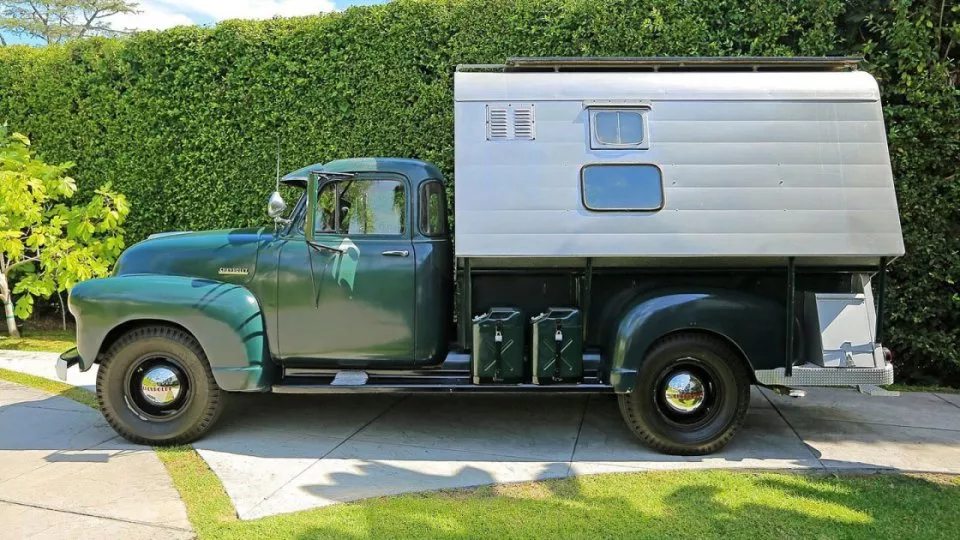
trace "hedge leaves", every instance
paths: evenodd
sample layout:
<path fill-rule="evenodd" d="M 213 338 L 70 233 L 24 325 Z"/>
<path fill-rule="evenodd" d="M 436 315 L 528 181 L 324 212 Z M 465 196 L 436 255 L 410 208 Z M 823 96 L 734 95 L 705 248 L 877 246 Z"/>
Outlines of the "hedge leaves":
<path fill-rule="evenodd" d="M 126 227 L 134 240 L 156 231 L 212 228 L 264 223 L 266 197 L 273 185 L 277 136 L 281 142 L 282 170 L 342 157 L 371 155 L 415 157 L 433 162 L 453 177 L 452 73 L 458 63 L 497 63 L 509 56 L 584 55 L 646 56 L 785 55 L 864 54 L 884 93 L 890 144 L 908 251 L 891 274 L 891 325 L 888 342 L 904 361 L 900 376 L 960 377 L 960 315 L 957 170 L 960 156 L 957 78 L 958 8 L 940 0 L 793 0 L 785 3 L 762 0 L 497 0 L 397 1 L 315 17 L 221 23 L 213 29 L 190 27 L 139 34 L 127 40 L 89 39 L 58 48 L 0 48 L 0 120 L 29 135 L 45 160 L 76 162 L 75 174 L 82 194 L 108 182 L 129 197 L 133 209 Z"/>

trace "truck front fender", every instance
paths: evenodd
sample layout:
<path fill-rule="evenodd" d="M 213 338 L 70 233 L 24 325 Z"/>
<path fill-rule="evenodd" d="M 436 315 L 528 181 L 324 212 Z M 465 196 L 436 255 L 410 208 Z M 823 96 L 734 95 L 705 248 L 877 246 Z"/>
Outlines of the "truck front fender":
<path fill-rule="evenodd" d="M 751 369 L 769 369 L 783 365 L 784 351 L 784 308 L 775 302 L 739 291 L 720 289 L 706 289 L 695 291 L 661 291 L 655 294 L 645 294 L 629 303 L 620 316 L 610 347 L 610 382 L 618 393 L 633 391 L 639 369 L 648 350 L 661 337 L 680 331 L 701 331 L 716 335 L 734 347 L 747 361 Z"/>
<path fill-rule="evenodd" d="M 273 365 L 267 352 L 264 321 L 260 306 L 253 293 L 243 286 L 205 279 L 177 276 L 140 274 L 90 280 L 76 285 L 70 292 L 69 307 L 77 321 L 77 341 L 81 370 L 88 370 L 109 345 L 107 338 L 113 339 L 125 328 L 140 321 L 169 323 L 183 327 L 195 337 L 204 351 L 218 385 L 227 391 L 257 391 L 267 389 L 272 381 Z"/>

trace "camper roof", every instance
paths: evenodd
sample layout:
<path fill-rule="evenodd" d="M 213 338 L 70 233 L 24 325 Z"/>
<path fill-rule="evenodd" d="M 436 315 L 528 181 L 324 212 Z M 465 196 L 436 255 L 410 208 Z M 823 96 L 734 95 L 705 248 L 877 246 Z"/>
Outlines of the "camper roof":
<path fill-rule="evenodd" d="M 858 64 L 863 59 L 858 57 L 758 57 L 745 56 L 741 57 L 509 57 L 504 64 L 477 64 L 461 65 L 457 67 L 458 71 L 544 72 L 609 71 L 632 71 L 647 72 L 670 71 L 843 71 L 856 70 Z"/>

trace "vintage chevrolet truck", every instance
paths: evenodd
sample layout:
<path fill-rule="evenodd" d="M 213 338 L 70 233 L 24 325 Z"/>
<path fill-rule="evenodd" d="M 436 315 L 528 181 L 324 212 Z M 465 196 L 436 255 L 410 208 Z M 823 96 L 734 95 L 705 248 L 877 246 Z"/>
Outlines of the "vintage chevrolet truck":
<path fill-rule="evenodd" d="M 449 231 L 446 179 L 437 167 L 419 160 L 392 158 L 345 159 L 305 167 L 281 178 L 303 192 L 290 213 L 276 191 L 267 204 L 273 227 L 157 234 L 123 252 L 111 277 L 79 283 L 71 292 L 68 307 L 77 320 L 77 348 L 62 354 L 57 371 L 98 365 L 97 394 L 104 417 L 122 437 L 143 444 L 178 444 L 198 439 L 213 427 L 231 392 L 322 393 L 390 392 L 615 393 L 625 421 L 641 442 L 665 453 L 696 455 L 714 452 L 727 443 L 745 419 L 752 384 L 799 396 L 804 386 L 890 384 L 894 378 L 889 352 L 882 345 L 884 268 L 904 251 L 877 82 L 851 58 L 512 58 L 502 65 L 459 66 L 455 75 L 455 239 Z"/>

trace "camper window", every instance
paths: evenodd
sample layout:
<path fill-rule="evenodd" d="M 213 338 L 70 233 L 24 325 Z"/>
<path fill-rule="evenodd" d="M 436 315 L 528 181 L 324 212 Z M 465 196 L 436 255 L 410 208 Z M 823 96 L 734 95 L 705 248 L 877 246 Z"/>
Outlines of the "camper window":
<path fill-rule="evenodd" d="M 649 164 L 594 164 L 584 166 L 581 171 L 581 189 L 582 201 L 586 209 L 597 211 L 653 211 L 661 209 L 664 203 L 661 171 L 657 166 Z"/>
<path fill-rule="evenodd" d="M 645 125 L 644 110 L 632 109 L 594 109 L 590 111 L 591 131 L 591 149 L 619 149 L 630 148 L 639 149 L 648 147 L 645 140 Z"/>

